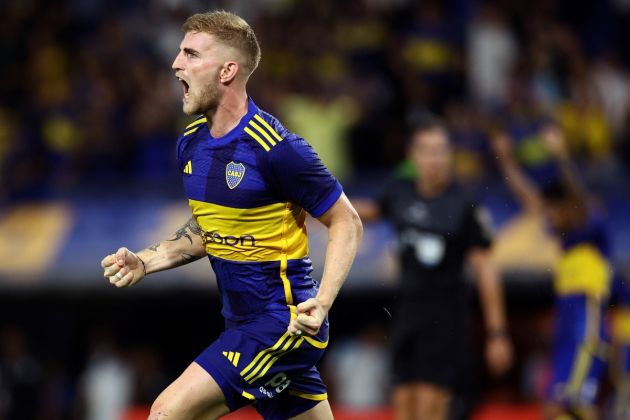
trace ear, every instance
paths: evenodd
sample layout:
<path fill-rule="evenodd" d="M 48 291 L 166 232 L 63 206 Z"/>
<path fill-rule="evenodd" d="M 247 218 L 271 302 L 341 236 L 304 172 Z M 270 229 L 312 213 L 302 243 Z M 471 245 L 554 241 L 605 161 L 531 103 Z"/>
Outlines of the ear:
<path fill-rule="evenodd" d="M 235 61 L 226 61 L 223 65 L 219 73 L 220 81 L 223 84 L 227 84 L 233 81 L 236 77 L 240 69 L 239 64 Z"/>

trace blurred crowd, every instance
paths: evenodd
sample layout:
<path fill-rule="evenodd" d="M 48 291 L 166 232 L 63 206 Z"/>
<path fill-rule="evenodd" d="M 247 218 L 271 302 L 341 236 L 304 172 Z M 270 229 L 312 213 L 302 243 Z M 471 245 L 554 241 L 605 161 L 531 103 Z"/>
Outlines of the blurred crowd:
<path fill-rule="evenodd" d="M 273 112 L 291 129 L 307 138 L 336 176 L 347 182 L 363 173 L 391 167 L 403 158 L 407 124 L 428 111 L 443 115 L 451 127 L 457 149 L 456 172 L 474 183 L 494 174 L 487 139 L 495 130 L 506 130 L 517 140 L 519 157 L 535 173 L 544 174 L 549 157 L 538 140 L 540 128 L 553 119 L 567 133 L 574 155 L 585 164 L 586 172 L 604 183 L 630 163 L 630 48 L 624 40 L 629 37 L 630 2 L 622 0 L 572 2 L 567 0 L 499 1 L 452 0 L 448 1 L 368 0 L 306 2 L 298 0 L 179 1 L 175 0 L 132 1 L 72 0 L 52 2 L 26 1 L 0 3 L 0 49 L 4 64 L 0 70 L 0 201 L 36 197 L 77 187 L 90 180 L 173 182 L 173 142 L 187 120 L 180 110 L 181 90 L 170 67 L 182 36 L 180 26 L 188 14 L 213 8 L 225 8 L 243 15 L 255 29 L 263 48 L 262 64 L 250 83 L 250 94 L 263 107 Z"/>
<path fill-rule="evenodd" d="M 191 1 L 179 0 L 22 0 L 0 2 L 0 160 L 0 206 L 82 188 L 93 182 L 178 184 L 174 159 L 175 139 L 190 119 L 181 113 L 181 87 L 170 69 L 182 36 L 180 26 L 191 13 L 216 8 L 231 10 L 246 18 L 255 30 L 262 47 L 262 62 L 250 82 L 249 92 L 257 104 L 278 116 L 289 128 L 309 140 L 331 171 L 350 185 L 373 173 L 387 173 L 404 159 L 407 127 L 427 112 L 444 116 L 456 147 L 455 171 L 461 179 L 477 185 L 496 181 L 497 168 L 488 141 L 497 132 L 507 133 L 514 140 L 517 156 L 532 177 L 541 180 L 553 175 L 553 160 L 541 141 L 542 130 L 552 122 L 562 128 L 573 156 L 591 186 L 616 189 L 630 170 L 630 1 L 508 0 L 358 0 L 336 1 L 276 0 Z M 158 354 L 151 350 L 120 350 L 108 331 L 92 330 L 81 372 L 68 372 L 53 358 L 49 363 L 29 347 L 26 331 L 7 327 L 0 332 L 0 418 L 114 418 L 107 410 L 150 402 L 166 382 Z M 384 377 L 382 332 L 370 329 L 330 350 L 331 372 L 356 371 L 356 363 L 372 368 L 365 375 Z M 348 405 L 383 404 L 385 385 L 359 377 L 355 380 L 375 386 L 371 393 L 351 393 L 357 388 L 342 374 L 331 382 L 339 391 L 338 400 Z M 34 394 L 45 396 L 37 405 L 28 403 Z M 101 395 L 119 396 L 121 400 L 101 401 Z"/>

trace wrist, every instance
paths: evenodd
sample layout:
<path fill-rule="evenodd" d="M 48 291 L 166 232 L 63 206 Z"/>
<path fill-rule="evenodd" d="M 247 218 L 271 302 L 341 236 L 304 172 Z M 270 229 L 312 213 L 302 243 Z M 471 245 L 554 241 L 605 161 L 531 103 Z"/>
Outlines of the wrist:
<path fill-rule="evenodd" d="M 321 296 L 319 295 L 315 297 L 315 298 L 321 307 L 328 313 L 333 303 L 333 299 L 328 298 L 325 296 Z"/>
<path fill-rule="evenodd" d="M 489 340 L 500 339 L 504 339 L 508 338 L 508 333 L 506 328 L 504 327 L 492 327 L 494 328 L 489 328 L 486 333 L 486 338 Z"/>
<path fill-rule="evenodd" d="M 139 265 L 141 266 L 143 277 L 147 275 L 146 264 L 142 258 L 138 255 L 136 254 L 137 259 L 138 257 Z"/>

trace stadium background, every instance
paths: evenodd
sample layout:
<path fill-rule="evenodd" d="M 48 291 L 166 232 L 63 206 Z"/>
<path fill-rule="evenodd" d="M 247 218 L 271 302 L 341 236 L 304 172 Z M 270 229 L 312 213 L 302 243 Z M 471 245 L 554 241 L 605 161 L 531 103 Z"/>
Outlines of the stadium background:
<path fill-rule="evenodd" d="M 554 177 L 551 162 L 537 135 L 544 123 L 554 118 L 566 133 L 575 159 L 590 189 L 607 205 L 615 266 L 622 279 L 630 261 L 630 72 L 630 2 L 626 0 L 591 1 L 545 0 L 491 2 L 470 0 L 432 1 L 391 0 L 311 1 L 286 0 L 190 1 L 69 0 L 65 1 L 0 0 L 0 358 L 0 419 L 108 419 L 118 407 L 129 408 L 128 418 L 143 412 L 153 399 L 221 330 L 219 303 L 209 266 L 203 263 L 153 276 L 132 290 L 113 290 L 101 276 L 99 260 L 122 244 L 136 250 L 174 231 L 189 215 L 174 162 L 174 139 L 189 120 L 180 111 L 181 88 L 169 68 L 181 38 L 180 25 L 190 13 L 221 7 L 242 14 L 255 29 L 264 52 L 261 65 L 250 84 L 249 95 L 309 141 L 352 196 L 376 196 L 384 180 L 396 172 L 403 173 L 405 124 L 427 111 L 443 115 L 453 132 L 458 178 L 477 193 L 492 214 L 498 237 L 496 250 L 506 288 L 511 330 L 518 360 L 506 377 L 490 379 L 483 369 L 479 313 L 454 407 L 457 415 L 503 419 L 536 418 L 547 374 L 551 300 L 551 269 L 558 249 L 537 221 L 524 218 L 500 179 L 487 140 L 497 126 L 508 130 L 516 140 L 518 156 L 537 181 Z M 365 239 L 347 284 L 332 311 L 332 343 L 322 366 L 336 411 L 348 418 L 389 418 L 387 353 L 389 312 L 395 299 L 396 259 L 392 233 L 386 222 L 366 225 Z M 326 232 L 310 224 L 312 255 L 320 271 Z"/>

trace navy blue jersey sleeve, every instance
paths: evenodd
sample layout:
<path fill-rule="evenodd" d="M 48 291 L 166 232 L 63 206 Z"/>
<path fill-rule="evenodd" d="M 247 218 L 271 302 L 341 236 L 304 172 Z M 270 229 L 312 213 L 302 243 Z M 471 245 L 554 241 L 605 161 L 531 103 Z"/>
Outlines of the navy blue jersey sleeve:
<path fill-rule="evenodd" d="M 182 163 L 182 152 L 184 136 L 180 135 L 177 140 L 176 144 L 175 153 L 177 166 L 180 170 L 183 166 Z"/>
<path fill-rule="evenodd" d="M 297 137 L 288 137 L 268 154 L 268 166 L 269 176 L 276 191 L 286 199 L 301 206 L 314 217 L 318 217 L 325 213 L 338 199 L 342 192 L 342 186 L 323 164 L 319 157 L 309 144 L 304 139 Z"/>

